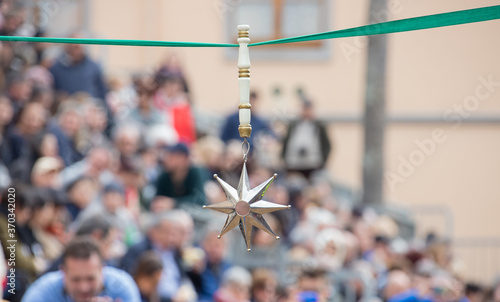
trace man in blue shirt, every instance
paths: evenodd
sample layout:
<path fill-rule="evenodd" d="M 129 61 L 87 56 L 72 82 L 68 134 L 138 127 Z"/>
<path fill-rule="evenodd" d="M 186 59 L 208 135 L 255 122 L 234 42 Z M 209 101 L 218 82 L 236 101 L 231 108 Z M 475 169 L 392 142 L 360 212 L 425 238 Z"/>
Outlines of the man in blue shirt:
<path fill-rule="evenodd" d="M 252 107 L 251 126 L 252 124 L 252 135 L 248 139 L 249 143 L 253 145 L 253 140 L 259 135 L 263 134 L 274 135 L 267 121 L 259 115 L 255 107 L 258 103 L 258 94 L 254 91 L 250 91 L 250 98 L 249 102 L 251 103 Z M 221 131 L 221 138 L 226 144 L 232 140 L 243 140 L 240 136 L 238 129 L 239 123 L 239 112 L 237 111 L 227 116 L 224 124 Z"/>
<path fill-rule="evenodd" d="M 86 54 L 82 45 L 78 44 L 66 44 L 65 51 L 49 69 L 54 78 L 54 90 L 61 91 L 71 95 L 80 92 L 84 92 L 95 98 L 99 99 L 104 102 L 107 90 L 104 80 L 103 73 L 101 67 L 88 56 Z M 79 34 L 73 34 L 70 38 L 80 38 Z"/>
<path fill-rule="evenodd" d="M 62 270 L 46 274 L 38 279 L 28 290 L 23 298 L 22 302 L 91 302 L 111 302 L 139 302 L 141 301 L 138 289 L 131 276 L 121 270 L 110 267 L 103 267 L 103 259 L 98 246 L 90 238 L 84 237 L 75 239 L 68 244 L 63 254 Z"/>

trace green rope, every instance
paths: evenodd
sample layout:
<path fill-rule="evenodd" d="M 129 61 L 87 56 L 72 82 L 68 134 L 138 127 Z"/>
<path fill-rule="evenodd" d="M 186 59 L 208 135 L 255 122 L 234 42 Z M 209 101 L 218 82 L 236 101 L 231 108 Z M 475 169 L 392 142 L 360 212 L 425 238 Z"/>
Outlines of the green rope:
<path fill-rule="evenodd" d="M 348 37 L 375 35 L 435 28 L 440 27 L 456 25 L 500 19 L 500 6 L 495 6 L 473 9 L 445 13 L 385 22 L 353 28 L 294 37 L 256 43 L 249 44 L 249 46 L 253 46 L 277 44 L 318 40 Z"/>
<path fill-rule="evenodd" d="M 128 40 L 106 39 L 93 39 L 71 38 L 59 38 L 37 37 L 4 36 L 0 36 L 0 41 L 30 42 L 58 43 L 71 44 L 84 44 L 107 45 L 137 46 L 169 47 L 238 47 L 238 44 L 207 43 L 195 42 L 181 42 L 159 41 L 137 40 Z"/>
<path fill-rule="evenodd" d="M 249 44 L 249 46 L 253 46 L 277 44 L 309 41 L 348 37 L 375 35 L 418 30 L 486 21 L 500 19 L 500 5 L 438 14 L 399 20 L 385 22 L 347 29 L 300 36 L 256 43 Z M 0 41 L 39 42 L 51 43 L 112 45 L 135 46 L 172 47 L 238 47 L 238 44 L 187 42 L 156 41 L 140 40 L 93 39 L 67 38 L 26 37 L 12 36 L 0 36 Z"/>

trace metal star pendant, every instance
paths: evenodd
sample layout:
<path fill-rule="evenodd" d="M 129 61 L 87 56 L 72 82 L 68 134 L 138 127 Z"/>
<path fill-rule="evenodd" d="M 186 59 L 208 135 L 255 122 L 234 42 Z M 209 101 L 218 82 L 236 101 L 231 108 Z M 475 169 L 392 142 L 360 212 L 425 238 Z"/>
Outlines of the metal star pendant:
<path fill-rule="evenodd" d="M 272 182 L 278 176 L 275 174 L 269 179 L 253 189 L 250 189 L 248 174 L 246 167 L 246 163 L 244 163 L 237 190 L 221 179 L 215 174 L 214 176 L 220 184 L 226 196 L 227 200 L 223 202 L 202 207 L 228 214 L 226 221 L 218 238 L 219 238 L 238 225 L 240 229 L 246 244 L 248 253 L 251 251 L 250 242 L 252 231 L 252 226 L 257 227 L 270 234 L 279 240 L 279 237 L 273 231 L 262 216 L 264 214 L 284 209 L 289 209 L 290 206 L 282 205 L 262 200 L 263 196 Z"/>

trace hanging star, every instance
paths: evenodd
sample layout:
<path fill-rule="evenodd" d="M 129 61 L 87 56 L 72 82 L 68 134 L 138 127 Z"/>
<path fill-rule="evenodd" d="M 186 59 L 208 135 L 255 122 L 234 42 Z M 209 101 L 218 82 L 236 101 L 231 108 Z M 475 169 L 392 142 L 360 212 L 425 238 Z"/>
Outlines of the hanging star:
<path fill-rule="evenodd" d="M 239 226 L 247 247 L 247 251 L 251 252 L 250 242 L 252 231 L 252 226 L 257 227 L 268 233 L 278 239 L 280 238 L 273 231 L 267 223 L 262 215 L 268 213 L 284 209 L 288 209 L 291 207 L 262 200 L 263 196 L 272 182 L 278 176 L 275 174 L 269 179 L 253 189 L 250 189 L 248 174 L 246 167 L 246 163 L 244 163 L 237 190 L 221 179 L 215 174 L 214 176 L 220 184 L 226 196 L 227 200 L 216 204 L 202 207 L 228 214 L 226 221 L 218 238 L 219 238 L 235 227 Z"/>

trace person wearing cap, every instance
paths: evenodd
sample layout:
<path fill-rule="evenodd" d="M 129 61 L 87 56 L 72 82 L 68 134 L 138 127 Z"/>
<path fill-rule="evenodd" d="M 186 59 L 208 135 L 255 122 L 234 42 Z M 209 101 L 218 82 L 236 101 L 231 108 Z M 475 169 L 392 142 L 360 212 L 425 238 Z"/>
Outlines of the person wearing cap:
<path fill-rule="evenodd" d="M 31 174 L 31 182 L 35 187 L 44 188 L 51 188 L 56 189 L 60 187 L 59 172 L 63 169 L 64 165 L 60 159 L 53 157 L 40 157 L 35 163 L 32 169 Z"/>
<path fill-rule="evenodd" d="M 180 143 L 172 146 L 167 147 L 162 157 L 162 163 L 164 168 L 164 172 L 158 178 L 156 190 L 156 196 L 151 205 L 151 210 L 156 211 L 165 210 L 185 205 L 203 205 L 205 202 L 205 197 L 203 183 L 203 179 L 199 170 L 191 164 L 189 156 L 189 148 L 184 144 Z"/>

